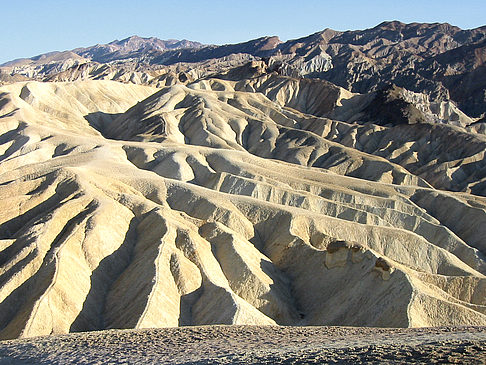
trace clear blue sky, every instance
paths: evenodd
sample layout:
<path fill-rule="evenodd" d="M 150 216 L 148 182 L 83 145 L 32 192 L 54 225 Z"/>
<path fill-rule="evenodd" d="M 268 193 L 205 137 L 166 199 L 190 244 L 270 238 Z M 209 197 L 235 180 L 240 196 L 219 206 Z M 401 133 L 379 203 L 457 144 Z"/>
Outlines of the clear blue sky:
<path fill-rule="evenodd" d="M 447 22 L 465 29 L 486 25 L 486 0 L 386 0 L 337 0 L 333 1 L 301 0 L 260 1 L 254 0 L 226 1 L 182 0 L 178 1 L 134 0 L 1 0 L 0 63 L 17 58 L 33 56 L 55 50 L 65 50 L 102 43 L 107 43 L 115 39 L 122 39 L 134 34 L 145 37 L 153 36 L 163 39 L 186 39 L 215 44 L 236 43 L 266 35 L 277 35 L 283 40 L 297 38 L 328 28 L 339 30 L 363 29 L 375 26 L 385 20 L 399 20 L 405 22 Z"/>

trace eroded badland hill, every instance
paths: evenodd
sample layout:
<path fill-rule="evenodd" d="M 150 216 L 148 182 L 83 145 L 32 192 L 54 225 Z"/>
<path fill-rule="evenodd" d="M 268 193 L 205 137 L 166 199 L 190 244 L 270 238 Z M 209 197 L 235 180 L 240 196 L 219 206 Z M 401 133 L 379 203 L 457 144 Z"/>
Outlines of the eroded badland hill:
<path fill-rule="evenodd" d="M 0 338 L 5 339 L 83 331 L 213 324 L 316 325 L 403 327 L 455 325 L 486 325 L 486 55 L 486 27 L 466 31 L 446 24 L 407 24 L 389 21 L 369 30 L 340 32 L 328 29 L 301 39 L 284 42 L 273 36 L 235 45 L 207 46 L 195 42 L 133 37 L 105 45 L 48 54 L 4 64 L 0 69 L 0 292 Z"/>

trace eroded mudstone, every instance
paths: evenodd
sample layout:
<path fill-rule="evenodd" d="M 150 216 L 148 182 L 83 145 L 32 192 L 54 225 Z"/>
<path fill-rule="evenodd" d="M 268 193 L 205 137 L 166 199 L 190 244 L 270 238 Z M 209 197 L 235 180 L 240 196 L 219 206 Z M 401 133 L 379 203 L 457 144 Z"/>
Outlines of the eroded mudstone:
<path fill-rule="evenodd" d="M 389 280 L 391 275 L 394 271 L 395 269 L 388 261 L 381 257 L 378 257 L 376 261 L 373 270 L 376 271 L 381 274 L 382 279 L 385 280 Z"/>
<path fill-rule="evenodd" d="M 364 255 L 365 247 L 356 242 L 351 242 L 343 240 L 336 240 L 328 244 L 326 251 L 326 255 L 325 264 L 328 269 L 339 266 L 343 266 L 346 265 L 349 259 L 354 263 L 362 262 Z"/>

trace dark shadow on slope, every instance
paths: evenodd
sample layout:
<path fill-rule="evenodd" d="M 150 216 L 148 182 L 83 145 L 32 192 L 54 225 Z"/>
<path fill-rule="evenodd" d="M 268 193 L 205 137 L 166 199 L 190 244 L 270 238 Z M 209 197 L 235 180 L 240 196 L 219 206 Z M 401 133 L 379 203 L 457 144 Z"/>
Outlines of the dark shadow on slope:
<path fill-rule="evenodd" d="M 108 128 L 113 121 L 117 118 L 124 113 L 112 113 L 98 112 L 94 112 L 86 115 L 84 117 L 88 122 L 90 126 L 102 134 L 106 138 L 111 138 L 107 133 Z"/>
<path fill-rule="evenodd" d="M 0 119 L 3 118 L 11 116 L 15 114 L 15 112 L 19 110 L 19 108 L 16 108 L 12 110 L 8 110 L 6 111 L 2 110 L 5 106 L 9 104 L 10 101 L 9 94 L 4 92 L 0 92 Z M 2 74 L 0 70 L 0 72 L 0 81 Z"/>
<path fill-rule="evenodd" d="M 157 259 L 164 244 L 164 238 L 167 233 L 168 229 L 162 217 L 157 212 L 159 208 L 155 208 L 150 211 L 138 217 L 139 223 L 136 228 L 136 232 L 147 232 L 154 237 L 161 237 L 160 239 L 143 236 L 137 236 L 133 253 L 125 267 L 107 290 L 103 315 L 105 329 L 135 328 L 143 318 L 145 312 L 151 300 L 151 296 L 154 286 L 157 285 Z"/>
<path fill-rule="evenodd" d="M 136 228 L 138 224 L 138 218 L 132 218 L 123 242 L 118 249 L 101 261 L 96 269 L 92 272 L 90 290 L 84 302 L 82 309 L 70 327 L 70 332 L 91 331 L 105 329 L 105 325 L 103 315 L 105 308 L 106 296 L 115 281 L 124 271 L 128 266 L 133 255 L 133 251 L 137 238 Z"/>
<path fill-rule="evenodd" d="M 123 140 L 129 140 L 138 141 L 143 140 L 153 142 L 161 142 L 167 138 L 166 127 L 167 123 L 162 115 L 145 116 L 140 108 L 132 108 L 130 112 L 124 113 L 118 113 L 112 114 L 101 112 L 90 113 L 84 117 L 92 127 L 102 134 L 102 136 L 108 139 Z M 126 122 L 131 118 L 135 117 L 137 122 Z M 116 125 L 112 124 L 116 121 Z M 123 115 L 123 118 L 118 118 Z"/>
<path fill-rule="evenodd" d="M 201 296 L 204 290 L 203 286 L 200 287 L 192 292 L 187 294 L 180 297 L 180 307 L 178 325 L 181 326 L 186 326 L 195 325 L 192 316 L 192 309 L 195 304 Z"/>
<path fill-rule="evenodd" d="M 0 162 L 8 158 L 9 157 L 25 145 L 26 145 L 30 138 L 20 133 L 27 127 L 26 123 L 21 122 L 15 130 L 11 130 L 5 133 L 0 136 L 0 145 L 8 142 L 14 140 L 13 144 L 7 148 L 7 150 L 0 157 Z"/>
<path fill-rule="evenodd" d="M 36 250 L 32 250 L 31 252 L 15 264 L 5 271 L 0 275 L 0 287 L 4 287 L 9 280 L 15 275 L 20 272 L 30 263 L 36 258 L 38 254 Z M 33 240 L 29 240 L 25 246 L 33 242 Z"/>
<path fill-rule="evenodd" d="M 15 238 L 22 229 L 29 226 L 29 222 L 33 220 L 41 220 L 48 216 L 48 214 L 61 204 L 62 201 L 76 192 L 77 188 L 76 184 L 70 185 L 70 181 L 69 181 L 59 183 L 55 193 L 41 203 L 35 206 L 22 214 L 0 224 L 0 239 L 10 239 Z M 75 199 L 82 195 L 78 193 L 71 198 Z M 0 264 L 2 264 L 2 257 L 0 254 Z M 4 253 L 2 250 L 2 256 Z"/>
<path fill-rule="evenodd" d="M 0 304 L 0 340 L 4 340 L 16 338 L 20 333 L 20 328 L 14 328 L 10 325 L 15 318 L 20 325 L 25 324 L 34 307 L 35 301 L 40 298 L 52 282 L 55 275 L 55 266 L 48 255 L 46 255 L 40 268 L 37 272 L 14 290 Z"/>
<path fill-rule="evenodd" d="M 9 96 L 9 94 L 5 92 L 1 92 L 0 95 L 0 110 L 6 105 L 9 103 L 8 94 Z"/>
<path fill-rule="evenodd" d="M 305 317 L 305 313 L 299 306 L 293 291 L 293 281 L 291 275 L 278 267 L 278 266 L 269 260 L 261 259 L 260 266 L 261 270 L 274 281 L 270 286 L 270 291 L 259 298 L 268 302 L 258 310 L 265 314 L 272 310 L 273 293 L 277 293 L 279 298 L 285 306 L 271 318 L 279 325 L 299 325 Z"/>
<path fill-rule="evenodd" d="M 178 325 L 183 326 L 195 325 L 192 312 L 193 307 L 203 294 L 204 290 L 204 274 L 199 267 L 200 272 L 202 276 L 202 282 L 199 288 L 196 289 L 189 293 L 180 296 L 179 312 Z M 175 241 L 176 247 L 183 252 L 186 245 L 186 241 L 191 241 L 191 239 L 186 232 L 178 229 L 177 234 Z M 172 260 L 174 256 L 172 256 L 170 264 L 172 276 L 176 283 L 176 276 L 182 276 L 182 275 L 178 268 L 180 266 L 176 263 L 174 264 Z M 194 265 L 196 263 L 191 260 Z"/>
<path fill-rule="evenodd" d="M 75 147 L 68 147 L 66 143 L 62 143 L 56 147 L 52 156 L 52 158 L 68 155 L 76 149 L 76 145 Z"/>

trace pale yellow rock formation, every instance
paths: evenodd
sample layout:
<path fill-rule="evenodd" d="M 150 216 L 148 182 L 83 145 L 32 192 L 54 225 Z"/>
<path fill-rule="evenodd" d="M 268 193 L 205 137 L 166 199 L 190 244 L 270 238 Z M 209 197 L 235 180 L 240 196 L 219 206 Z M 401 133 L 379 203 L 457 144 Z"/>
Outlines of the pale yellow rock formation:
<path fill-rule="evenodd" d="M 356 95 L 322 83 L 313 85 L 288 78 L 270 79 L 266 76 L 243 83 L 212 79 L 160 89 L 105 81 L 88 81 L 69 83 L 18 83 L 0 87 L 0 198 L 0 338 L 9 338 L 112 328 L 138 328 L 206 324 L 345 325 L 399 327 L 442 325 L 486 325 L 486 261 L 485 256 L 486 198 L 469 192 L 482 193 L 482 175 L 467 174 L 467 168 L 483 166 L 484 142 L 481 136 L 469 134 L 460 127 L 441 125 L 388 127 L 328 119 L 336 108 L 345 108 Z M 459 151 L 423 139 L 424 131 L 437 137 L 469 142 Z M 350 109 L 358 106 L 359 98 L 349 104 Z M 463 192 L 436 190 L 446 187 Z"/>

